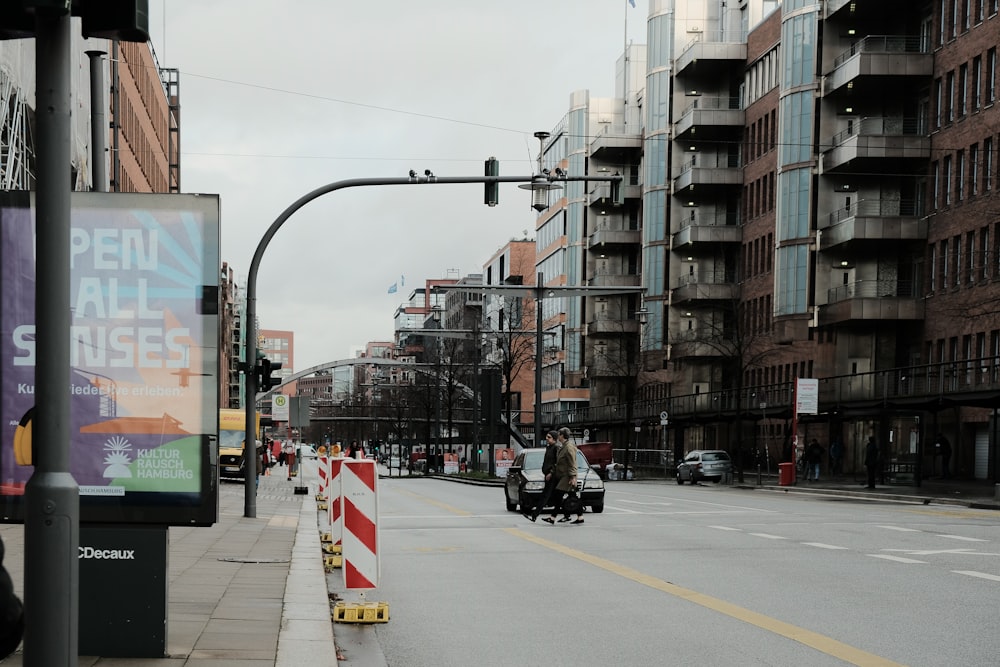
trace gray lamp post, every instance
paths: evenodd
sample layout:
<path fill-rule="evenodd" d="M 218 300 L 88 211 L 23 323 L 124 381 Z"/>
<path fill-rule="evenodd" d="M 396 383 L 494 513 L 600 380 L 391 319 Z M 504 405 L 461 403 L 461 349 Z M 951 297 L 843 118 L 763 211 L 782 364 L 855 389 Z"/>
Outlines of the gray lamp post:
<path fill-rule="evenodd" d="M 442 338 L 437 336 L 436 341 L 437 350 L 435 364 L 436 362 L 435 383 L 435 428 L 434 445 L 435 452 L 439 454 L 441 449 L 441 370 Z M 443 310 L 440 305 L 434 305 L 431 310 L 431 317 L 437 328 L 440 328 Z M 429 473 L 431 462 L 430 452 L 429 451 L 425 472 Z"/>

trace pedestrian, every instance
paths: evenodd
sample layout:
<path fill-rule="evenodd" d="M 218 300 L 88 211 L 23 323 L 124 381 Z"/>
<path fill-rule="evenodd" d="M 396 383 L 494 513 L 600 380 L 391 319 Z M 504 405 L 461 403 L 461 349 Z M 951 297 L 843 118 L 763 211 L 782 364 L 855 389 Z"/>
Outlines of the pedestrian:
<path fill-rule="evenodd" d="M 875 489 L 876 474 L 881 462 L 881 455 L 877 444 L 873 436 L 869 436 L 865 447 L 864 460 L 864 464 L 867 470 L 867 489 Z"/>
<path fill-rule="evenodd" d="M 267 471 L 266 462 L 267 450 L 259 439 L 256 442 L 255 454 L 256 464 L 256 485 L 259 489 L 259 477 Z"/>
<path fill-rule="evenodd" d="M 350 445 L 348 452 L 348 457 L 356 459 L 363 458 L 363 449 L 359 444 L 357 440 L 353 440 Z"/>
<path fill-rule="evenodd" d="M 549 517 L 542 519 L 551 524 L 555 523 L 556 517 L 562 509 L 562 505 L 567 495 L 576 493 L 577 485 L 577 448 L 569 439 L 569 429 L 564 427 L 557 434 L 557 443 L 559 444 L 554 471 L 557 479 L 554 507 Z M 584 522 L 581 505 L 576 519 L 571 523 L 580 524 Z M 570 515 L 566 514 L 559 522 L 565 522 L 570 521 Z"/>
<path fill-rule="evenodd" d="M 838 475 L 842 474 L 843 449 L 843 445 L 839 438 L 834 438 L 830 444 L 829 452 L 831 469 L 831 475 Z"/>
<path fill-rule="evenodd" d="M 283 467 L 286 462 L 286 453 L 284 447 L 280 447 L 278 455 L 278 461 L 279 467 Z"/>
<path fill-rule="evenodd" d="M 821 463 L 825 450 L 814 437 L 809 443 L 804 454 L 805 462 L 805 474 L 806 481 L 818 481 Z"/>
<path fill-rule="evenodd" d="M 287 481 L 291 481 L 295 463 L 295 450 L 294 446 L 290 441 L 286 441 L 283 448 L 287 465 Z"/>
<path fill-rule="evenodd" d="M 24 628 L 23 611 L 23 606 L 20 600 L 15 594 L 11 577 L 3 564 L 4 554 L 4 545 L 0 537 L 0 661 L 14 652 L 21 640 Z"/>
<path fill-rule="evenodd" d="M 556 431 L 548 431 L 545 437 L 546 446 L 541 469 L 544 477 L 544 486 L 538 501 L 530 508 L 522 508 L 524 516 L 534 523 L 551 498 L 558 480 L 555 474 L 555 464 L 559 448 Z"/>
<path fill-rule="evenodd" d="M 950 478 L 950 460 L 952 453 L 950 442 L 946 436 L 942 433 L 938 433 L 935 442 L 935 451 L 941 458 L 941 476 L 944 480 Z"/>

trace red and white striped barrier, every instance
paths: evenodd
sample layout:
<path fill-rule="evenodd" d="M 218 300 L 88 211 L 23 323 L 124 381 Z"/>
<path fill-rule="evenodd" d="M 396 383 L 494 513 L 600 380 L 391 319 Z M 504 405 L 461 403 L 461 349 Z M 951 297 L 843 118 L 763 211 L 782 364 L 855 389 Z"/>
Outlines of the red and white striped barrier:
<path fill-rule="evenodd" d="M 317 495 L 325 501 L 328 497 L 327 490 L 328 486 L 329 466 L 329 458 L 324 454 L 323 456 L 318 457 L 318 488 Z"/>
<path fill-rule="evenodd" d="M 348 459 L 344 460 L 340 471 L 341 489 L 341 507 L 343 515 L 343 535 L 342 539 L 344 584 L 347 589 L 372 589 L 377 588 L 380 574 L 377 521 L 378 509 L 376 488 L 378 478 L 375 461 L 371 459 Z"/>
<path fill-rule="evenodd" d="M 330 532 L 333 545 L 342 545 L 342 527 L 341 470 L 344 459 L 339 457 L 328 459 L 328 494 L 329 500 L 327 504 L 326 521 L 323 527 L 324 532 Z"/>

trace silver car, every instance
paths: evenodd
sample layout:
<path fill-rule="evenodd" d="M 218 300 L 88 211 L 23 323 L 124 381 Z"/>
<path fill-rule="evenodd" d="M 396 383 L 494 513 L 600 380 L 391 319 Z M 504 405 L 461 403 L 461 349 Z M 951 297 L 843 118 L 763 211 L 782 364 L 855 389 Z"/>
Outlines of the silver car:
<path fill-rule="evenodd" d="M 677 465 L 676 472 L 676 481 L 679 485 L 687 481 L 694 483 L 704 480 L 711 480 L 717 483 L 732 473 L 732 464 L 729 454 L 722 450 L 695 450 L 686 454 L 682 462 Z"/>

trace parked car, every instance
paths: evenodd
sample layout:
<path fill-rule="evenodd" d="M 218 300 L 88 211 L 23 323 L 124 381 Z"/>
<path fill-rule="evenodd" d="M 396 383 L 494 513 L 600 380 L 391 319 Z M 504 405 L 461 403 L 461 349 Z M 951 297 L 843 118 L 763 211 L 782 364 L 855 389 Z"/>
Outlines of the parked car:
<path fill-rule="evenodd" d="M 728 453 L 722 450 L 695 450 L 686 454 L 683 460 L 676 467 L 676 480 L 679 485 L 687 481 L 693 483 L 705 480 L 710 480 L 717 483 L 732 472 L 732 463 Z"/>
<path fill-rule="evenodd" d="M 318 453 L 315 445 L 309 444 L 301 444 L 298 449 L 298 457 L 303 459 L 310 458 L 318 458 Z"/>
<path fill-rule="evenodd" d="M 515 458 L 508 471 L 504 486 L 506 507 L 508 511 L 525 511 L 534 506 L 544 490 L 544 476 L 541 470 L 544 457 L 544 448 L 523 449 Z M 602 513 L 604 508 L 605 486 L 598 473 L 592 468 L 583 452 L 577 450 L 577 489 L 585 507 L 589 507 L 594 513 Z"/>

